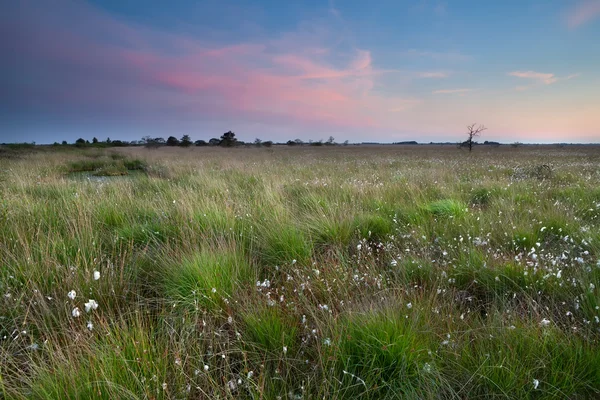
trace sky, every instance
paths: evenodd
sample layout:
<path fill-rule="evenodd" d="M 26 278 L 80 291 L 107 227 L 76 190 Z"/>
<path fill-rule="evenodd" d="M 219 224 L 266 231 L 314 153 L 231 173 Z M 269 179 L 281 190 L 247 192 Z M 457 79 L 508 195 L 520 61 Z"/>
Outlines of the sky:
<path fill-rule="evenodd" d="M 50 142 L 83 138 L 138 140 L 144 136 L 161 137 L 189 135 L 195 140 L 208 140 L 232 129 L 240 140 L 326 140 L 332 135 L 338 142 L 463 141 L 467 124 L 483 124 L 488 128 L 480 139 L 508 143 L 600 142 L 600 0 L 507 0 L 503 1 L 429 0 L 261 0 L 181 0 L 169 2 L 154 0 L 12 0 L 0 2 L 0 142 Z"/>

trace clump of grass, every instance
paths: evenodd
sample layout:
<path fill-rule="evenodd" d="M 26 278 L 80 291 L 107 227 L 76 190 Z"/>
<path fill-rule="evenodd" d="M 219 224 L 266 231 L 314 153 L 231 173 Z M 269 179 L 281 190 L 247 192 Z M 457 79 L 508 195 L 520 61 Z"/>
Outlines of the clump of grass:
<path fill-rule="evenodd" d="M 127 175 L 128 171 L 145 170 L 147 167 L 146 163 L 142 160 L 138 159 L 127 159 L 121 156 L 115 156 L 114 154 L 109 157 L 103 157 L 99 155 L 93 158 L 88 158 L 70 162 L 68 165 L 68 173 L 91 172 L 96 176 L 116 176 Z"/>
<path fill-rule="evenodd" d="M 312 255 L 313 245 L 305 233 L 294 226 L 281 224 L 282 225 L 272 227 L 268 226 L 263 227 L 259 233 L 259 237 L 255 253 L 257 259 L 264 265 L 269 267 L 289 265 L 295 260 L 299 263 L 304 264 L 308 263 Z"/>
<path fill-rule="evenodd" d="M 81 160 L 73 161 L 68 164 L 68 168 L 69 172 L 73 173 L 78 172 L 92 172 L 101 168 L 105 167 L 109 162 L 108 160 L 92 159 L 83 159 Z"/>
<path fill-rule="evenodd" d="M 493 196 L 493 192 L 486 188 L 482 187 L 478 188 L 472 190 L 470 196 L 470 204 L 480 206 L 485 206 L 489 205 L 490 201 L 491 201 Z"/>
<path fill-rule="evenodd" d="M 385 218 L 379 215 L 373 214 L 361 214 L 355 219 L 354 223 L 359 233 L 361 238 L 365 238 L 374 241 L 380 241 L 384 239 L 393 232 L 393 222 L 391 218 Z"/>
<path fill-rule="evenodd" d="M 453 217 L 455 218 L 460 217 L 466 214 L 466 205 L 461 202 L 457 200 L 451 199 L 446 199 L 433 202 L 424 207 L 425 211 L 426 211 L 435 216 L 440 217 Z"/>
<path fill-rule="evenodd" d="M 342 385 L 339 389 L 343 398 L 372 398 L 414 396 L 424 395 L 429 390 L 434 389 L 431 384 L 435 381 L 433 359 L 429 354 L 433 348 L 429 338 L 420 332 L 413 319 L 408 319 L 396 311 L 371 311 L 351 315 L 338 323 L 340 341 L 335 353 L 336 365 L 336 372 Z"/>
<path fill-rule="evenodd" d="M 128 160 L 127 159 L 123 161 L 123 164 L 126 169 L 130 171 L 135 170 L 144 170 L 147 166 L 147 164 L 142 160 L 138 159 L 134 159 Z"/>
<path fill-rule="evenodd" d="M 436 275 L 437 272 L 432 264 L 429 260 L 423 260 L 411 258 L 406 258 L 399 263 L 395 260 L 393 265 L 389 269 L 389 275 L 394 281 L 405 284 L 429 285 L 433 286 L 438 278 Z"/>
<path fill-rule="evenodd" d="M 167 297 L 191 306 L 196 305 L 210 310 L 223 306 L 225 301 L 233 296 L 239 288 L 254 282 L 255 275 L 250 265 L 242 252 L 233 247 L 223 245 L 215 248 L 206 248 L 185 256 L 179 261 L 170 261 L 163 272 L 161 272 L 164 291 Z"/>
<path fill-rule="evenodd" d="M 490 398 L 494 397 L 515 398 L 545 397 L 550 398 L 595 397 L 600 394 L 600 375 L 598 371 L 600 360 L 598 352 L 590 351 L 589 345 L 576 336 L 563 333 L 550 326 L 541 329 L 537 326 L 525 326 L 512 328 L 504 327 L 490 331 L 490 335 L 482 335 L 476 344 L 469 339 L 470 334 L 465 335 L 464 340 L 455 351 L 450 350 L 447 358 L 448 366 L 446 370 L 450 378 L 462 383 L 462 390 L 472 396 Z"/>
<path fill-rule="evenodd" d="M 124 165 L 120 164 L 109 164 L 95 170 L 93 174 L 95 176 L 105 176 L 109 177 L 114 176 L 123 176 L 128 174 L 127 169 Z"/>
<path fill-rule="evenodd" d="M 231 212 L 220 207 L 213 206 L 215 207 L 205 207 L 197 212 L 193 217 L 194 219 L 194 229 L 198 229 L 199 232 L 210 237 L 222 237 L 230 235 L 234 231 L 235 225 L 235 219 Z"/>
<path fill-rule="evenodd" d="M 149 244 L 159 242 L 166 242 L 170 240 L 174 240 L 177 236 L 177 227 L 167 220 L 167 221 L 152 220 L 144 222 L 142 221 L 119 226 L 116 230 L 116 239 L 126 243 L 132 243 L 138 246 L 146 246 Z"/>
<path fill-rule="evenodd" d="M 291 321 L 278 307 L 270 307 L 261 305 L 242 312 L 242 322 L 244 326 L 245 339 L 245 343 L 250 346 L 252 350 L 261 354 L 261 358 L 279 358 L 285 353 L 289 353 L 291 357 L 297 350 L 298 329 L 295 321 Z"/>
<path fill-rule="evenodd" d="M 349 218 L 341 217 L 328 217 L 322 216 L 319 218 L 314 218 L 314 220 L 310 222 L 309 228 L 311 236 L 316 248 L 321 250 L 328 249 L 346 249 L 350 244 L 354 235 L 353 223 Z"/>
<path fill-rule="evenodd" d="M 131 322 L 123 321 L 114 325 L 103 323 L 97 323 L 95 329 L 98 335 L 95 341 L 83 341 L 66 353 L 58 343 L 49 342 L 45 350 L 51 355 L 48 361 L 33 368 L 33 381 L 29 383 L 29 389 L 19 397 L 30 398 L 59 399 L 63 398 L 76 399 L 153 398 L 170 398 L 169 390 L 177 390 L 178 385 L 174 375 L 169 373 L 171 357 L 165 357 L 164 353 L 168 348 L 164 340 L 157 340 L 154 330 L 139 319 Z M 81 331 L 73 334 L 96 338 L 94 332 Z"/>
<path fill-rule="evenodd" d="M 545 179 L 549 179 L 553 174 L 553 170 L 551 166 L 547 164 L 540 164 L 542 165 L 537 165 L 531 168 L 530 170 L 530 174 L 531 176 L 541 180 Z"/>

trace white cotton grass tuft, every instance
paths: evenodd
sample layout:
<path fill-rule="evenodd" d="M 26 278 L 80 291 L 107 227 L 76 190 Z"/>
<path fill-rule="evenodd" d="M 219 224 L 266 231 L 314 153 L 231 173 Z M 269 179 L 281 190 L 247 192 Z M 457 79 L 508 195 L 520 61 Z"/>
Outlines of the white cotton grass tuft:
<path fill-rule="evenodd" d="M 98 304 L 95 300 L 91 299 L 90 299 L 83 305 L 85 305 L 85 309 L 86 313 L 88 313 L 93 310 L 95 310 L 98 308 Z"/>
<path fill-rule="evenodd" d="M 100 279 L 101 275 L 99 271 L 95 270 L 93 273 L 93 279 L 96 281 Z"/>
<path fill-rule="evenodd" d="M 538 379 L 534 379 L 533 382 L 534 390 L 536 390 L 538 388 L 539 384 L 540 383 Z"/>
<path fill-rule="evenodd" d="M 88 321 L 86 326 L 88 330 L 92 331 L 93 329 L 93 325 L 92 321 Z"/>
<path fill-rule="evenodd" d="M 69 299 L 74 300 L 76 296 L 76 292 L 74 290 L 70 290 L 72 291 L 69 291 L 67 295 Z"/>
<path fill-rule="evenodd" d="M 72 315 L 74 318 L 78 318 L 81 314 L 80 308 L 76 307 L 72 310 Z"/>

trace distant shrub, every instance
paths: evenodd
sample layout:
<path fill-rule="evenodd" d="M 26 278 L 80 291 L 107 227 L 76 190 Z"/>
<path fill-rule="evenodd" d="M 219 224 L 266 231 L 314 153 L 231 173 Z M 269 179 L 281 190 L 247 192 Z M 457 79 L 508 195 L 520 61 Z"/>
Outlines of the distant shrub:
<path fill-rule="evenodd" d="M 180 142 L 176 137 L 172 136 L 169 136 L 166 142 L 167 146 L 177 146 L 181 143 Z"/>
<path fill-rule="evenodd" d="M 193 144 L 191 139 L 189 135 L 183 135 L 180 141 L 179 145 L 183 147 L 188 147 L 192 145 Z"/>
<path fill-rule="evenodd" d="M 237 139 L 234 132 L 230 131 L 228 131 L 221 136 L 220 145 L 226 147 L 232 147 L 236 145 L 238 140 Z"/>

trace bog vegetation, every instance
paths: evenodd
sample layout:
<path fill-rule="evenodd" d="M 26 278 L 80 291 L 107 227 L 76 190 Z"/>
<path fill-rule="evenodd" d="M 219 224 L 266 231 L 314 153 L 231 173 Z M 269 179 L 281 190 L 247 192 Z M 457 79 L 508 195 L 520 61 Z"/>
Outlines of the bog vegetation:
<path fill-rule="evenodd" d="M 597 147 L 476 148 L 471 154 L 452 147 L 297 147 L 244 149 L 191 147 L 102 149 L 69 149 L 23 153 L 0 159 L 0 398 L 15 399 L 247 399 L 514 398 L 597 398 L 600 394 L 600 153 Z"/>

